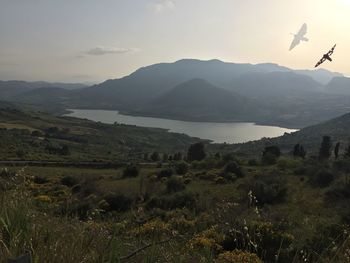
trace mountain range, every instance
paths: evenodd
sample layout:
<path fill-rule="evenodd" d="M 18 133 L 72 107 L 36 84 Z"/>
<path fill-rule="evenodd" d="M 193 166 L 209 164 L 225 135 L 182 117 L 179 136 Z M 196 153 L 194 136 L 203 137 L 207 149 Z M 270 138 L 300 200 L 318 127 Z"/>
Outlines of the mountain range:
<path fill-rule="evenodd" d="M 118 110 L 126 114 L 163 117 L 174 119 L 197 121 L 251 121 L 263 124 L 270 124 L 288 127 L 298 128 L 330 119 L 350 111 L 350 79 L 340 74 L 321 69 L 315 70 L 294 70 L 275 64 L 268 63 L 255 65 L 249 64 L 229 63 L 216 60 L 203 61 L 192 59 L 185 59 L 170 63 L 162 63 L 144 67 L 125 77 L 117 79 L 111 79 L 99 84 L 87 87 L 79 84 L 68 84 L 37 82 L 31 83 L 16 81 L 0 82 L 0 100 L 45 106 L 65 108 L 111 109 Z"/>

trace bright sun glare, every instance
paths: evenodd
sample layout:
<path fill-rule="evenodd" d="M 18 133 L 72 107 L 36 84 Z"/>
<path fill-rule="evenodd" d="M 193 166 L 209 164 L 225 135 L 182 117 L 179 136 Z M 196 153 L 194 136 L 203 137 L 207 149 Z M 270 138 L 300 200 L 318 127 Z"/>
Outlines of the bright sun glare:
<path fill-rule="evenodd" d="M 339 3 L 344 4 L 350 6 L 350 0 L 338 0 Z"/>

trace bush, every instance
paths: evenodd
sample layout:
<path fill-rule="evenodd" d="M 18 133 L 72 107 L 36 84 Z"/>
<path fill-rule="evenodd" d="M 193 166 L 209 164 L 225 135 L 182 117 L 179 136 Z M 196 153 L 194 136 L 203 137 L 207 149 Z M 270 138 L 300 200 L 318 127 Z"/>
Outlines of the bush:
<path fill-rule="evenodd" d="M 104 198 L 108 205 L 106 209 L 106 211 L 112 211 L 123 212 L 128 211 L 131 207 L 133 203 L 133 199 L 122 194 L 111 194 L 109 195 L 108 195 Z"/>
<path fill-rule="evenodd" d="M 159 172 L 157 176 L 158 178 L 159 179 L 164 178 L 168 178 L 172 176 L 173 174 L 173 169 L 169 168 L 165 169 L 163 169 Z"/>
<path fill-rule="evenodd" d="M 350 198 L 350 183 L 338 183 L 331 187 L 332 188 L 328 191 L 327 191 L 325 196 L 327 201 L 330 202 L 335 203 L 339 203 L 342 201 L 346 201 L 347 203 Z"/>
<path fill-rule="evenodd" d="M 282 158 L 282 157 L 277 161 L 277 165 L 279 169 L 283 170 L 290 169 L 294 169 L 300 167 L 301 163 L 300 160 L 288 158 Z"/>
<path fill-rule="evenodd" d="M 342 160 L 338 160 L 333 163 L 334 168 L 338 170 L 339 171 L 345 172 L 346 173 L 350 173 L 350 163 L 349 159 L 344 159 Z"/>
<path fill-rule="evenodd" d="M 79 179 L 73 176 L 70 176 L 68 175 L 61 178 L 61 184 L 67 186 L 67 187 L 71 187 L 78 184 L 79 183 Z"/>
<path fill-rule="evenodd" d="M 236 226 L 233 230 L 226 233 L 225 238 L 221 244 L 224 250 L 232 251 L 241 250 L 248 250 L 253 249 L 258 254 L 263 256 L 264 261 L 269 262 L 291 262 L 295 254 L 290 252 L 292 243 L 295 238 L 290 234 L 285 232 L 284 227 L 268 222 L 251 222 L 253 223 Z M 254 240 L 257 246 L 253 247 L 250 240 Z M 279 260 L 276 261 L 275 255 L 279 253 Z M 249 261 L 233 261 L 236 262 L 251 262 Z"/>
<path fill-rule="evenodd" d="M 205 172 L 198 174 L 197 174 L 199 178 L 199 179 L 204 180 L 214 181 L 219 175 L 218 173 L 211 171 L 207 171 L 209 172 Z"/>
<path fill-rule="evenodd" d="M 74 201 L 74 202 L 67 205 L 66 203 L 62 208 L 61 206 L 61 213 L 66 214 L 73 217 L 78 217 L 80 221 L 81 220 L 87 220 L 91 214 L 91 213 L 96 207 L 94 198 L 88 198 L 78 201 Z"/>
<path fill-rule="evenodd" d="M 226 182 L 225 178 L 224 178 L 220 176 L 220 177 L 215 178 L 215 180 L 214 180 L 216 184 L 225 184 Z"/>
<path fill-rule="evenodd" d="M 45 177 L 39 176 L 35 176 L 33 181 L 35 182 L 33 183 L 40 184 L 46 184 L 49 180 Z"/>
<path fill-rule="evenodd" d="M 276 146 L 268 146 L 264 148 L 262 159 L 262 163 L 266 165 L 272 165 L 276 164 L 277 159 L 279 158 L 281 154 L 280 149 Z"/>
<path fill-rule="evenodd" d="M 311 183 L 316 186 L 322 187 L 326 187 L 328 186 L 334 181 L 335 177 L 331 171 L 322 169 L 323 170 L 320 170 L 316 173 L 312 175 L 311 174 L 310 181 Z"/>
<path fill-rule="evenodd" d="M 272 173 L 265 175 L 260 176 L 254 181 L 250 187 L 252 194 L 258 199 L 259 205 L 280 203 L 284 201 L 287 194 L 287 188 L 285 180 L 284 181 L 278 173 L 272 172 Z"/>
<path fill-rule="evenodd" d="M 167 182 L 166 185 L 167 191 L 168 193 L 177 192 L 181 191 L 185 189 L 185 185 L 183 181 L 180 179 L 175 177 L 171 177 Z"/>
<path fill-rule="evenodd" d="M 238 177 L 243 177 L 244 175 L 244 174 L 240 166 L 235 162 L 231 162 L 227 164 L 224 171 L 226 173 L 224 174 L 233 173 Z"/>
<path fill-rule="evenodd" d="M 180 162 L 175 165 L 175 170 L 177 174 L 182 175 L 186 174 L 187 173 L 189 169 L 189 165 L 185 162 Z"/>
<path fill-rule="evenodd" d="M 179 192 L 181 193 L 176 193 L 172 195 L 152 197 L 147 203 L 146 206 L 149 209 L 155 208 L 159 208 L 165 210 L 172 210 L 178 208 L 185 208 L 192 209 L 196 208 L 196 199 L 194 194 L 189 192 Z"/>
<path fill-rule="evenodd" d="M 248 161 L 248 165 L 251 166 L 257 166 L 258 165 L 258 161 L 255 159 L 251 159 Z"/>
<path fill-rule="evenodd" d="M 130 164 L 124 169 L 123 174 L 123 178 L 137 177 L 139 174 L 139 169 L 136 165 L 132 164 Z"/>
<path fill-rule="evenodd" d="M 272 165 L 276 164 L 278 157 L 275 155 L 271 153 L 267 153 L 263 155 L 262 160 L 262 164 L 267 165 Z"/>

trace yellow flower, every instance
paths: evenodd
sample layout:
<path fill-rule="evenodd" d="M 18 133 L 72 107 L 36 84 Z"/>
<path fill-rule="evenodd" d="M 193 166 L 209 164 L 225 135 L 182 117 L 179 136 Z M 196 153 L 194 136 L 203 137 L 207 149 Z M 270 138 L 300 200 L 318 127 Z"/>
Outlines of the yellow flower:
<path fill-rule="evenodd" d="M 255 254 L 243 251 L 237 250 L 233 250 L 235 251 L 221 253 L 215 261 L 215 263 L 263 263 L 263 261 L 259 259 L 259 257 Z"/>
<path fill-rule="evenodd" d="M 169 224 L 166 223 L 158 219 L 152 221 L 144 223 L 139 229 L 136 229 L 132 232 L 142 235 L 156 235 L 154 234 L 160 235 L 160 234 L 169 232 Z"/>
<path fill-rule="evenodd" d="M 214 228 L 211 228 L 197 235 L 189 241 L 189 245 L 190 249 L 194 250 L 195 249 L 200 249 L 204 248 L 212 250 L 216 252 L 221 251 L 223 247 L 219 244 L 223 241 L 224 237 L 223 235 L 218 233 Z"/>
<path fill-rule="evenodd" d="M 35 200 L 40 201 L 38 202 L 51 203 L 52 201 L 52 200 L 49 196 L 45 195 L 40 195 L 36 197 L 35 196 Z"/>

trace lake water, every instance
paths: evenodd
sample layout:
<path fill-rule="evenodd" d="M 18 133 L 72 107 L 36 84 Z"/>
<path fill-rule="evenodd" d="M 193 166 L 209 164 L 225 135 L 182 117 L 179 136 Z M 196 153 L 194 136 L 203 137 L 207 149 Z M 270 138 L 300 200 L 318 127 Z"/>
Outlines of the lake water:
<path fill-rule="evenodd" d="M 70 113 L 65 115 L 67 116 L 76 117 L 111 124 L 115 122 L 124 124 L 135 125 L 145 127 L 152 127 L 168 129 L 170 132 L 183 133 L 187 135 L 204 139 L 209 139 L 217 143 L 238 143 L 261 139 L 264 137 L 277 137 L 282 135 L 287 132 L 288 134 L 297 130 L 276 127 L 256 125 L 253 123 L 223 123 L 201 122 L 193 122 L 173 120 L 149 117 L 141 117 L 118 114 L 118 111 L 98 110 L 85 110 L 75 109 Z"/>

